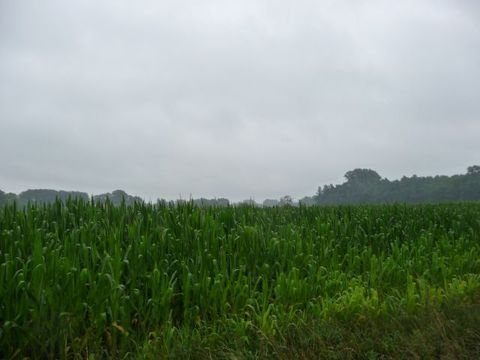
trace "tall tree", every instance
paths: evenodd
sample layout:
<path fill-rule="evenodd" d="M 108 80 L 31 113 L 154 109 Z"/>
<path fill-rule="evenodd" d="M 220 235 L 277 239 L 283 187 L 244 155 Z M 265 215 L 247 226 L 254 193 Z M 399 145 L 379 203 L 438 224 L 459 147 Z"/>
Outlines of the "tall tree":
<path fill-rule="evenodd" d="M 476 165 L 472 165 L 474 166 L 469 166 L 467 169 L 467 174 L 471 175 L 476 174 L 480 174 L 480 166 Z"/>
<path fill-rule="evenodd" d="M 344 176 L 346 178 L 347 182 L 354 183 L 374 183 L 380 181 L 381 179 L 380 175 L 375 171 L 370 169 L 362 169 L 358 168 L 347 172 Z"/>

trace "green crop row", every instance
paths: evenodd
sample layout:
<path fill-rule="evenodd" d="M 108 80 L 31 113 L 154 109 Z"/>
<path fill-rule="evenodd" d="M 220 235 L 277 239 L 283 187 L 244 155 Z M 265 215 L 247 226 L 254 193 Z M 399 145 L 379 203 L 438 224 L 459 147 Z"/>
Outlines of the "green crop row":
<path fill-rule="evenodd" d="M 246 357 L 256 357 L 262 354 L 262 343 L 270 346 L 269 354 L 275 354 L 275 345 L 268 339 L 280 339 L 278 343 L 288 344 L 288 335 L 296 326 L 308 336 L 307 324 L 336 322 L 352 324 L 364 319 L 386 321 L 401 317 L 416 316 L 449 305 L 474 303 L 480 289 L 480 204 L 408 205 L 316 207 L 286 207 L 266 209 L 250 207 L 200 208 L 193 205 L 138 204 L 125 206 L 71 200 L 42 206 L 31 205 L 21 209 L 12 204 L 0 209 L 0 358 L 124 358 L 148 356 L 155 358 L 178 356 L 178 349 L 192 344 L 193 339 L 208 339 L 226 354 L 229 346 L 248 350 Z M 197 348 L 195 357 L 212 357 L 208 344 L 204 344 L 203 353 Z"/>

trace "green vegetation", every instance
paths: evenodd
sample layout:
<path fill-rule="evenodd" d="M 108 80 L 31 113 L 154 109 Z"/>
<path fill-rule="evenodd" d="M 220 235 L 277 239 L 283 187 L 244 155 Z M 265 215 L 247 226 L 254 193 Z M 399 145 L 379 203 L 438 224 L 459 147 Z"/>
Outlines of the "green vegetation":
<path fill-rule="evenodd" d="M 111 193 L 107 193 L 93 196 L 93 202 L 104 202 L 108 200 L 114 205 L 118 206 L 124 203 L 127 205 L 132 205 L 137 202 L 141 202 L 143 200 L 139 197 L 133 196 L 128 194 L 122 190 L 116 190 Z M 72 198 L 76 198 L 74 195 Z"/>
<path fill-rule="evenodd" d="M 406 205 L 315 207 L 283 207 L 264 209 L 247 206 L 200 208 L 191 203 L 177 205 L 136 203 L 131 206 L 70 200 L 21 208 L 12 203 L 0 209 L 0 358 L 69 358 L 73 359 L 126 358 L 339 358 L 478 358 L 480 354 L 480 204 Z"/>
<path fill-rule="evenodd" d="M 18 196 L 12 193 L 6 194 L 0 190 L 0 206 L 10 203 L 16 202 L 20 206 L 25 206 L 30 203 L 45 204 L 53 203 L 57 200 L 65 202 L 69 199 L 80 199 L 86 201 L 90 199 L 89 195 L 85 192 L 71 191 L 60 191 L 48 189 L 31 189 L 20 193 Z M 128 205 L 132 205 L 136 202 L 140 202 L 143 200 L 139 197 L 133 196 L 128 194 L 122 190 L 116 190 L 111 193 L 100 194 L 92 196 L 95 202 L 104 202 L 108 199 L 113 204 L 118 206 L 124 202 Z"/>
<path fill-rule="evenodd" d="M 301 200 L 305 205 L 324 204 L 394 203 L 392 202 L 423 203 L 461 201 L 480 201 L 480 166 L 469 166 L 465 175 L 422 177 L 415 176 L 409 177 L 403 177 L 399 180 L 391 181 L 387 179 L 382 179 L 378 173 L 370 169 L 357 169 L 349 171 L 345 174 L 346 183 L 338 185 L 327 185 L 319 188 L 315 197 L 307 197 Z"/>
<path fill-rule="evenodd" d="M 480 201 L 480 166 L 475 165 L 467 168 L 466 174 L 450 176 L 420 177 L 414 176 L 392 181 L 381 177 L 376 171 L 369 169 L 355 169 L 347 172 L 344 176 L 346 180 L 343 184 L 319 187 L 316 195 L 304 197 L 295 203 L 291 196 L 286 195 L 279 199 L 265 199 L 261 206 L 266 207 L 297 205 L 311 206 L 320 205 L 371 204 L 404 203 L 427 203 L 473 201 Z M 69 198 L 86 200 L 90 199 L 87 193 L 71 191 L 40 190 L 28 190 L 16 195 L 11 193 L 7 194 L 0 190 L 0 206 L 16 201 L 22 206 L 32 203 L 51 203 L 58 199 L 65 202 Z M 139 197 L 130 195 L 122 190 L 116 190 L 111 193 L 107 193 L 93 196 L 94 201 L 105 202 L 108 198 L 110 202 L 117 206 L 124 202 L 128 205 L 143 201 Z M 203 207 L 225 207 L 230 205 L 230 201 L 225 198 L 211 199 L 202 198 L 190 200 L 196 205 Z M 252 198 L 238 204 L 259 206 Z M 187 200 L 176 200 L 180 204 L 186 204 Z M 164 203 L 167 201 L 162 199 L 158 201 Z"/>

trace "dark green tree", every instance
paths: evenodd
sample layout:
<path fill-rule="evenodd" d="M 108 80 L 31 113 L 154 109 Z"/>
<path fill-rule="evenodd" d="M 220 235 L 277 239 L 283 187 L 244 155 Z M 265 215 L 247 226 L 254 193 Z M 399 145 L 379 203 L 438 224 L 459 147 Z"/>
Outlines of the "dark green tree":
<path fill-rule="evenodd" d="M 347 172 L 344 176 L 349 183 L 364 183 L 362 184 L 374 183 L 380 181 L 381 179 L 380 175 L 375 171 L 370 169 L 362 169 L 358 168 Z"/>
<path fill-rule="evenodd" d="M 339 185 L 329 185 L 319 189 L 315 198 L 318 204 L 342 204 L 404 202 L 413 203 L 464 201 L 480 201 L 480 166 L 470 166 L 465 175 L 422 177 L 415 175 L 408 177 L 404 176 L 400 180 L 390 181 L 386 179 L 382 179 L 378 173 L 369 169 L 357 169 L 349 171 L 344 175 L 347 181 Z"/>
<path fill-rule="evenodd" d="M 480 166 L 476 165 L 472 165 L 474 166 L 469 166 L 467 169 L 467 174 L 469 175 L 480 174 Z"/>

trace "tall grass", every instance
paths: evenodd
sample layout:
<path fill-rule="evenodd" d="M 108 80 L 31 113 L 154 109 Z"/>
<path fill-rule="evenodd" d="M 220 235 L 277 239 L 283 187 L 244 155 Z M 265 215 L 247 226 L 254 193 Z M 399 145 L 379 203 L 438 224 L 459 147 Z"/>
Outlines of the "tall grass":
<path fill-rule="evenodd" d="M 336 322 L 354 324 L 363 319 L 389 321 L 403 317 L 418 318 L 421 314 L 457 304 L 473 304 L 480 291 L 480 204 L 358 206 L 354 207 L 297 208 L 289 207 L 265 209 L 251 207 L 199 208 L 189 203 L 177 206 L 141 204 L 115 207 L 108 203 L 73 201 L 40 206 L 30 205 L 20 210 L 14 203 L 0 210 L 0 357 L 67 358 L 135 357 L 147 355 L 163 357 L 179 355 L 178 350 L 196 347 L 196 357 L 211 356 L 212 346 L 225 355 L 229 348 L 246 349 L 248 356 L 279 353 L 278 344 L 288 344 L 291 330 L 298 327 L 308 337 L 308 324 Z M 208 338 L 209 344 L 192 344 Z"/>

